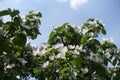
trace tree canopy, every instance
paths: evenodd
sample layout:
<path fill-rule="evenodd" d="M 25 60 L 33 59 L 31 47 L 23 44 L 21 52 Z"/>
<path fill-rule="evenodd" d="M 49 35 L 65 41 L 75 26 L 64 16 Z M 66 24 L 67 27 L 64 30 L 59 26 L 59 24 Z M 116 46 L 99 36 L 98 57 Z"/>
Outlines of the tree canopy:
<path fill-rule="evenodd" d="M 77 25 L 73 25 L 69 23 L 64 23 L 63 25 L 57 26 L 53 26 L 53 28 L 49 36 L 49 38 L 47 42 L 43 42 L 39 47 L 34 46 L 27 42 L 28 39 L 36 39 L 39 34 L 41 34 L 39 30 L 39 26 L 41 23 L 40 19 L 42 16 L 40 12 L 31 11 L 26 15 L 22 18 L 19 14 L 19 10 L 14 10 L 8 9 L 6 10 L 0 11 L 0 79 L 3 80 L 20 80 L 24 79 L 27 80 L 32 77 L 39 80 L 119 80 L 120 78 L 120 61 L 119 63 L 120 57 L 120 51 L 117 47 L 112 41 L 111 39 L 105 39 L 101 42 L 98 38 L 100 34 L 106 35 L 106 31 L 103 24 L 101 20 L 97 19 L 90 18 L 80 27 Z M 10 20 L 6 21 L 2 20 L 4 16 L 9 16 Z"/>

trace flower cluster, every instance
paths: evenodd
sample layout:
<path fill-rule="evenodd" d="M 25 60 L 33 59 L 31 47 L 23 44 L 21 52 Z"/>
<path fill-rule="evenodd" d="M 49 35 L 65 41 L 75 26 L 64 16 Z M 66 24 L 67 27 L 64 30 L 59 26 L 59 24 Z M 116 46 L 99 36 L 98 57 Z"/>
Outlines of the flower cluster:
<path fill-rule="evenodd" d="M 92 38 L 93 37 L 97 37 L 99 33 L 106 34 L 106 32 L 104 28 L 104 25 L 101 20 L 97 18 L 98 19 L 90 19 L 92 18 L 88 19 L 88 21 L 83 24 L 82 27 L 81 31 L 83 35 L 88 36 Z"/>
<path fill-rule="evenodd" d="M 80 33 L 81 31 L 80 26 L 76 25 L 71 25 L 74 29 L 76 33 Z"/>
<path fill-rule="evenodd" d="M 98 63 L 103 63 L 104 62 L 102 56 L 98 54 L 90 53 L 90 57 L 89 58 L 90 60 L 95 62 Z"/>
<path fill-rule="evenodd" d="M 73 54 L 75 54 L 79 55 L 80 53 L 83 49 L 83 45 L 82 44 L 80 45 L 68 45 L 68 49 L 73 50 Z"/>
<path fill-rule="evenodd" d="M 113 43 L 114 42 L 113 38 L 103 38 L 102 42 L 106 42 Z"/>
<path fill-rule="evenodd" d="M 25 16 L 20 17 L 22 18 L 22 20 L 21 25 L 26 28 L 29 29 L 34 28 L 32 27 L 37 27 L 38 29 L 38 23 L 40 23 L 39 17 L 40 19 L 41 15 L 39 12 L 35 11 L 30 11 L 29 14 L 28 14 Z"/>
<path fill-rule="evenodd" d="M 70 27 L 72 27 L 75 31 L 76 33 L 80 33 L 81 31 L 80 26 L 73 24 L 68 24 L 65 26 L 65 30 L 66 29 Z M 61 26 L 62 25 L 58 26 L 54 25 L 56 26 L 53 26 L 53 30 L 55 30 Z M 68 25 L 69 25 L 69 26 L 68 27 Z"/>
<path fill-rule="evenodd" d="M 104 25 L 102 21 L 101 20 L 97 18 L 98 19 L 93 20 L 95 21 L 89 22 L 93 27 L 99 27 L 99 23 L 100 24 Z"/>
<path fill-rule="evenodd" d="M 28 62 L 23 58 L 18 58 L 18 59 L 22 64 L 26 64 Z"/>

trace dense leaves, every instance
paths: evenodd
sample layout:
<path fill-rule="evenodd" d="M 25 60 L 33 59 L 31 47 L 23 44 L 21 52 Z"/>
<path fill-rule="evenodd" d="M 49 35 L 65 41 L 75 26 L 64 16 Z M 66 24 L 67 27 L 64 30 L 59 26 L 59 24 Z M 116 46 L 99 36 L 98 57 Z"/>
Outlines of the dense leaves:
<path fill-rule="evenodd" d="M 27 47 L 26 42 L 27 44 L 27 38 L 35 39 L 36 38 L 39 33 L 40 35 L 39 28 L 40 20 L 41 16 L 40 12 L 31 11 L 24 17 L 20 17 L 19 12 L 19 10 L 12 10 L 10 9 L 6 10 L 0 11 L 0 44 L 0 77 L 1 80 L 15 80 L 19 79 L 16 77 L 20 77 L 20 79 L 27 79 L 35 70 L 33 72 L 33 66 L 38 67 L 34 65 L 36 63 L 31 63 L 34 59 L 33 60 L 34 56 L 29 52 L 31 51 L 32 53 L 32 49 Z M 11 20 L 7 21 L 8 22 L 3 22 L 4 16 L 10 16 Z"/>
<path fill-rule="evenodd" d="M 30 11 L 25 17 L 21 17 L 19 14 L 19 10 L 12 10 L 10 9 L 6 10 L 0 11 L 0 72 L 0 80 L 29 80 L 29 78 L 34 77 L 35 79 L 42 80 L 119 80 L 120 78 L 120 51 L 117 47 L 113 42 L 112 39 L 103 39 L 101 42 L 98 38 L 100 34 L 106 35 L 106 31 L 103 24 L 101 20 L 97 19 L 91 19 L 93 18 L 88 19 L 80 28 L 78 25 L 72 25 L 68 23 L 64 23 L 63 25 L 58 26 L 54 26 L 49 36 L 49 38 L 47 42 L 43 42 L 40 46 L 41 47 L 34 46 L 29 43 L 26 42 L 28 38 L 32 39 L 36 39 L 38 35 L 39 34 L 40 34 L 39 30 L 39 26 L 41 23 L 40 19 L 42 16 L 40 12 Z M 11 19 L 10 21 L 4 22 L 4 16 L 6 16 L 9 15 Z"/>
<path fill-rule="evenodd" d="M 54 80 L 52 79 L 59 80 L 65 80 L 63 79 L 70 80 L 112 80 L 118 79 L 116 75 L 120 74 L 113 71 L 118 63 L 118 62 L 115 57 L 115 54 L 118 54 L 117 50 L 117 46 L 113 43 L 111 39 L 103 39 L 103 41 L 99 41 L 97 37 L 100 35 L 98 34 L 106 34 L 106 29 L 105 31 L 104 26 L 101 20 L 97 19 L 88 19 L 82 26 L 81 30 L 80 27 L 76 25 L 73 25 L 66 23 L 60 26 L 54 26 L 52 31 L 49 36 L 48 42 L 41 46 L 39 51 L 40 52 L 35 55 L 38 55 L 42 57 L 41 62 L 43 69 L 41 70 L 43 70 L 40 75 L 43 77 L 38 77 L 38 79 L 43 79 Z"/>

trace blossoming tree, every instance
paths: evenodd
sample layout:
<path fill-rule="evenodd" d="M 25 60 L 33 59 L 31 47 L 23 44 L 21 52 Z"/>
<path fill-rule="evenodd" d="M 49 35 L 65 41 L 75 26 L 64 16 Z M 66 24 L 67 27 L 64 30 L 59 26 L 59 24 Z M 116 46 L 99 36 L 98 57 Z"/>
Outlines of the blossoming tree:
<path fill-rule="evenodd" d="M 103 39 L 105 40 L 101 41 L 100 42 L 98 38 L 100 34 L 106 34 L 106 30 L 104 28 L 102 21 L 98 19 L 94 19 L 90 18 L 80 27 L 76 25 L 72 25 L 68 23 L 64 23 L 63 25 L 58 26 L 54 26 L 53 29 L 50 34 L 49 37 L 48 41 L 43 43 L 38 47 L 32 46 L 29 42 L 27 45 L 27 38 L 35 39 L 40 32 L 39 33 L 38 27 L 40 23 L 39 17 L 40 19 L 41 15 L 39 12 L 30 11 L 24 18 L 20 18 L 19 12 L 18 10 L 14 10 L 8 9 L 9 10 L 4 10 L 0 12 L 0 16 L 10 15 L 12 21 L 4 22 L 1 17 L 0 20 L 0 72 L 0 79 L 4 80 L 8 80 L 29 79 L 30 77 L 34 77 L 35 79 L 42 80 L 119 80 L 120 78 L 119 73 L 120 75 L 120 70 L 119 68 L 120 64 L 119 59 L 120 61 L 120 52 L 117 47 L 112 41 L 111 39 Z"/>
<path fill-rule="evenodd" d="M 33 74 L 33 69 L 36 63 L 34 60 L 34 56 L 31 54 L 32 50 L 26 46 L 27 39 L 29 38 L 34 39 L 36 38 L 39 33 L 40 35 L 39 29 L 37 28 L 39 28 L 41 13 L 39 12 L 30 11 L 25 17 L 21 17 L 18 10 L 13 10 L 10 9 L 6 10 L 0 11 L 0 79 L 3 80 L 15 80 L 19 79 L 16 77 L 19 77 L 21 79 L 26 79 L 31 75 Z M 10 16 L 10 20 L 8 21 L 4 21 L 3 18 L 5 16 Z M 29 52 L 26 52 L 27 51 Z"/>

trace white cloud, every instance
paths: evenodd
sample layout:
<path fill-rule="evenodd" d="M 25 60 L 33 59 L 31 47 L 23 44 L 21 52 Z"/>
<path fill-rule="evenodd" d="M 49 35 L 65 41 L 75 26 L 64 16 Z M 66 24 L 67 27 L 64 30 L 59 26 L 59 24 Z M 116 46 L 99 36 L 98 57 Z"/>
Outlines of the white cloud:
<path fill-rule="evenodd" d="M 86 3 L 88 0 L 71 0 L 70 3 L 71 8 L 75 9 L 79 8 L 77 7 L 80 6 Z"/>
<path fill-rule="evenodd" d="M 67 2 L 69 0 L 56 0 L 59 2 Z"/>
<path fill-rule="evenodd" d="M 72 9 L 76 9 L 80 6 L 86 3 L 88 0 L 56 0 L 59 2 L 68 2 L 69 1 L 70 6 Z"/>

